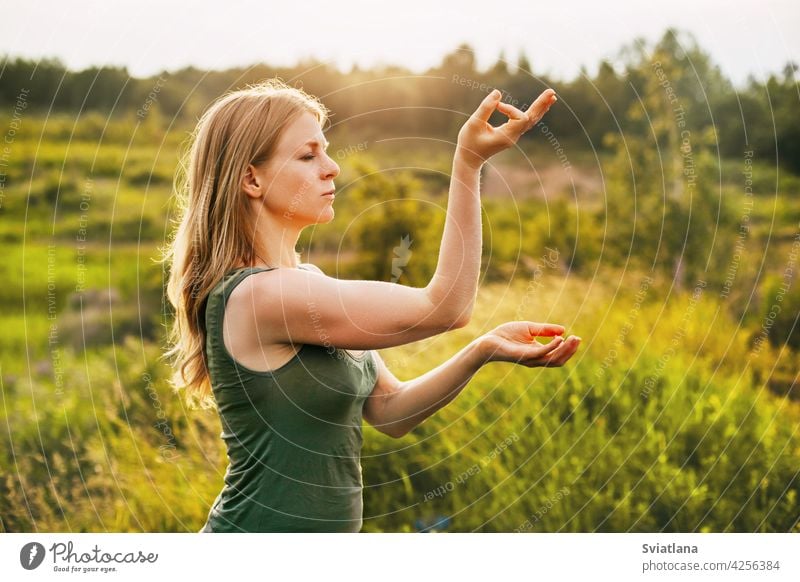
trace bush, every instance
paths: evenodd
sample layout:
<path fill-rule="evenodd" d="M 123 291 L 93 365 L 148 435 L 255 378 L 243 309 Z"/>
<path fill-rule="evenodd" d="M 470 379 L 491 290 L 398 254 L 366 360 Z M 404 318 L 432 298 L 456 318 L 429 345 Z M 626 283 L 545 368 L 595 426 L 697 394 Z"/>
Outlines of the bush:
<path fill-rule="evenodd" d="M 800 312 L 800 279 L 790 272 L 784 277 L 773 275 L 767 277 L 761 287 L 761 300 L 760 321 L 768 330 L 768 337 L 771 344 L 778 347 L 786 345 L 796 350 L 800 350 L 800 324 L 798 320 Z"/>

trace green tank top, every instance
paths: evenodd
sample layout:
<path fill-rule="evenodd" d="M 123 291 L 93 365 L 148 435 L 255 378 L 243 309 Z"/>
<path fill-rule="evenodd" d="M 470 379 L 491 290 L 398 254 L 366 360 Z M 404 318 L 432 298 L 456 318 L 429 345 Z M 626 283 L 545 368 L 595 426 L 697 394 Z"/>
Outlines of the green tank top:
<path fill-rule="evenodd" d="M 363 488 L 360 454 L 362 443 L 362 407 L 377 381 L 377 367 L 371 349 L 358 356 L 331 346 L 304 344 L 289 362 L 269 372 L 252 370 L 234 360 L 223 344 L 222 328 L 225 306 L 232 290 L 250 274 L 273 268 L 247 267 L 228 272 L 209 294 L 206 307 L 206 354 L 212 389 L 218 408 L 229 463 L 224 478 L 224 486 L 211 508 L 203 532 L 359 532 L 362 526 Z"/>

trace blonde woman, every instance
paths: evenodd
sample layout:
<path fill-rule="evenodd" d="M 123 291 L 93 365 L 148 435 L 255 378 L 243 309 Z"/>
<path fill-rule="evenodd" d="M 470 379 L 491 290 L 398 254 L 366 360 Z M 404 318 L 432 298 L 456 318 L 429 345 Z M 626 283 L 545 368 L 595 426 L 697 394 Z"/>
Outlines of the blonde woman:
<path fill-rule="evenodd" d="M 482 365 L 498 360 L 529 366 L 561 366 L 575 353 L 580 338 L 562 339 L 563 326 L 511 321 L 476 339 L 449 360 L 421 377 L 402 383 L 389 371 L 376 350 L 406 344 L 465 326 L 470 318 L 477 290 L 482 246 L 479 172 L 486 159 L 511 146 L 545 114 L 557 97 L 548 89 L 524 112 L 501 101 L 497 89 L 486 97 L 460 130 L 454 157 L 446 220 L 435 274 L 426 288 L 415 288 L 382 281 L 340 280 L 327 276 L 313 265 L 301 263 L 294 247 L 303 228 L 333 220 L 338 166 L 326 153 L 327 141 L 323 133 L 328 111 L 317 99 L 276 79 L 223 96 L 206 111 L 196 129 L 188 159 L 181 221 L 167 255 L 171 268 L 167 294 L 176 312 L 169 355 L 177 365 L 173 383 L 195 402 L 218 409 L 229 460 L 222 490 L 211 508 L 203 532 L 357 532 L 362 528 L 361 418 L 385 434 L 399 439 L 457 396 Z M 499 128 L 487 123 L 494 109 L 510 118 Z M 534 340 L 536 336 L 557 336 L 544 345 Z"/>

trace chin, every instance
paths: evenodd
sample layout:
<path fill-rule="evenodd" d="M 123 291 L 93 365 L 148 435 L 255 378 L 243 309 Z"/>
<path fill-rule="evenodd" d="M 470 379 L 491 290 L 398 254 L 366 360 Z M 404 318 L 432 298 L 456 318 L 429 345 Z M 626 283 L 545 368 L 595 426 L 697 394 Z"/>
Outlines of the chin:
<path fill-rule="evenodd" d="M 333 208 L 330 207 L 320 210 L 316 216 L 310 213 L 296 214 L 291 219 L 292 224 L 296 227 L 299 225 L 303 228 L 319 224 L 325 224 L 331 222 L 335 215 Z"/>
<path fill-rule="evenodd" d="M 317 224 L 323 224 L 331 222 L 335 216 L 335 212 L 332 207 L 328 207 L 328 208 L 322 211 L 317 218 Z"/>

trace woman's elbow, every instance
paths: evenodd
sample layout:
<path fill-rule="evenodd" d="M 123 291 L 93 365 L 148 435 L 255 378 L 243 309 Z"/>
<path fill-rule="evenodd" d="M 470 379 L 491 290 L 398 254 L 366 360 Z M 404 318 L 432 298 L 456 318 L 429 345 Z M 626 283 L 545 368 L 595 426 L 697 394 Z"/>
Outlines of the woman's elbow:
<path fill-rule="evenodd" d="M 451 330 L 465 327 L 470 321 L 475 303 L 474 299 L 468 303 L 462 301 L 442 300 L 436 300 L 431 298 L 429 293 L 430 307 L 430 319 L 436 332 L 440 333 Z"/>
<path fill-rule="evenodd" d="M 469 323 L 471 319 L 472 315 L 472 309 L 462 312 L 458 317 L 455 322 L 455 328 L 461 328 L 466 327 Z"/>
<path fill-rule="evenodd" d="M 379 428 L 379 432 L 394 439 L 399 439 L 406 435 L 410 430 L 397 425 L 385 425 Z"/>
<path fill-rule="evenodd" d="M 452 312 L 448 315 L 447 322 L 447 329 L 459 329 L 468 325 L 471 319 L 473 311 L 474 303 L 461 308 L 458 311 Z"/>
<path fill-rule="evenodd" d="M 432 335 L 437 335 L 465 327 L 470 322 L 470 316 L 451 316 L 439 322 L 432 331 Z"/>
<path fill-rule="evenodd" d="M 471 304 L 470 306 L 459 311 L 459 312 L 452 315 L 449 322 L 449 329 L 459 329 L 467 326 L 471 320 L 473 308 Z"/>
<path fill-rule="evenodd" d="M 394 439 L 399 439 L 404 437 L 411 430 L 409 429 L 399 428 L 395 428 L 386 434 Z"/>

